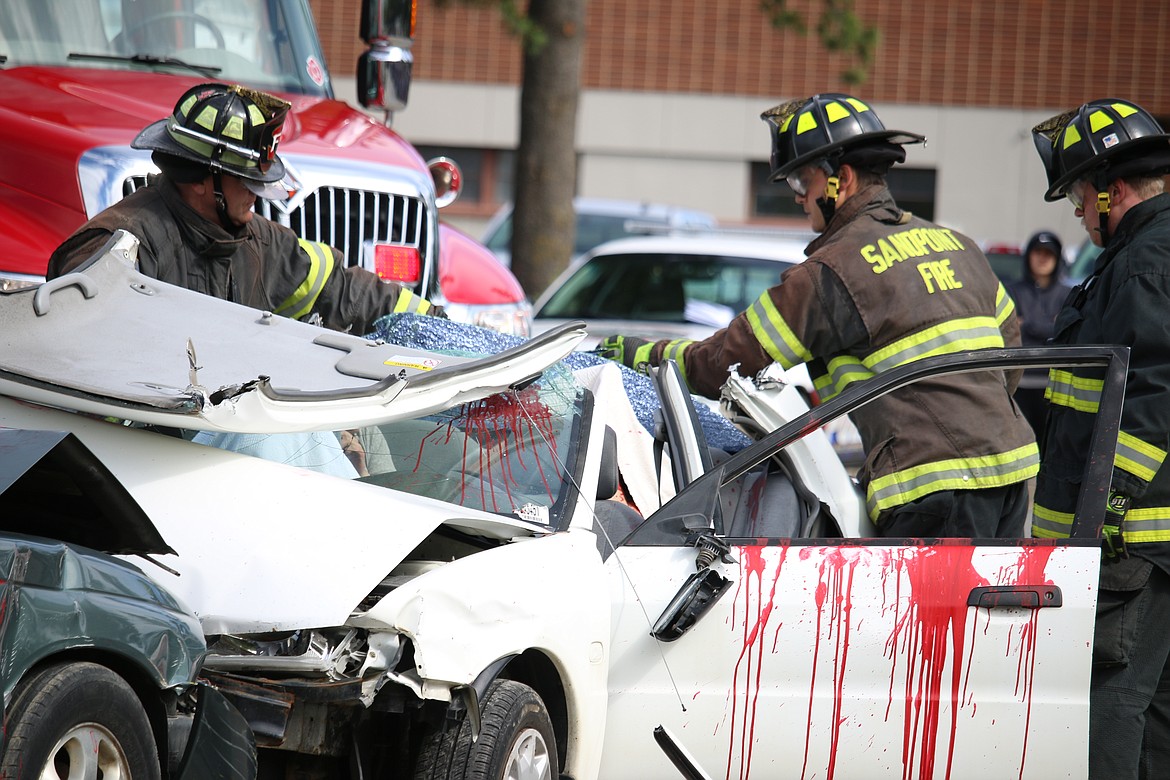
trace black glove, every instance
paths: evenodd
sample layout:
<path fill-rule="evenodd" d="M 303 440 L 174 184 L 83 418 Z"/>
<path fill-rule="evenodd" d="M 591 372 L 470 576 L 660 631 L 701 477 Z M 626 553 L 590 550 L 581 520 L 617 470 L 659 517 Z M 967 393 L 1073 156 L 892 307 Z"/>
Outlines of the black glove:
<path fill-rule="evenodd" d="M 596 351 L 600 356 L 619 362 L 629 368 L 636 370 L 641 366 L 648 365 L 650 361 L 651 352 L 655 342 L 632 336 L 613 335 L 603 338 Z"/>

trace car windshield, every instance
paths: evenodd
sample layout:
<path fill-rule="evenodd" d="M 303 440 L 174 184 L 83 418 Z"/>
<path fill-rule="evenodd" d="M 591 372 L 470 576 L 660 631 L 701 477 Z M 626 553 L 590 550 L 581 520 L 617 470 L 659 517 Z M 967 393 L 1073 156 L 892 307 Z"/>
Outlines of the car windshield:
<path fill-rule="evenodd" d="M 276 434 L 195 433 L 195 442 L 455 504 L 492 513 L 507 515 L 556 528 L 566 527 L 582 469 L 580 436 L 593 398 L 564 367 L 554 366 L 523 388 L 464 403 L 421 417 L 333 432 Z"/>
<path fill-rule="evenodd" d="M 427 417 L 369 427 L 358 432 L 365 454 L 362 481 L 497 514 L 510 515 L 549 526 L 563 527 L 581 470 L 579 460 L 581 428 L 588 395 L 565 370 L 553 369 L 525 388 L 460 405 Z"/>
<path fill-rule="evenodd" d="M 726 326 L 737 313 L 748 308 L 761 292 L 778 283 L 781 275 L 792 264 L 782 261 L 737 256 L 639 253 L 595 256 L 582 265 L 549 299 L 536 316 L 544 318 L 598 318 L 697 323 L 717 327 Z"/>
<path fill-rule="evenodd" d="M 5 0 L 0 22 L 0 60 L 5 68 L 27 65 L 165 70 L 174 73 L 197 74 L 220 81 L 246 83 L 261 89 L 326 96 L 330 88 L 313 23 L 304 2 L 270 2 L 266 0 Z"/>

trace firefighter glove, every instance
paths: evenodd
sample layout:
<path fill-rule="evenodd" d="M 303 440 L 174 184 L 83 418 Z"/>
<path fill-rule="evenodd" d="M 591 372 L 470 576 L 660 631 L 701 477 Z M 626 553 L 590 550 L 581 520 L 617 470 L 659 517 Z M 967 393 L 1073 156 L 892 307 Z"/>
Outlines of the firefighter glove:
<path fill-rule="evenodd" d="M 1124 537 L 1124 522 L 1130 503 L 1130 497 L 1115 491 L 1111 491 L 1107 501 L 1104 524 L 1102 535 L 1106 555 L 1111 558 L 1119 556 L 1123 558 L 1128 557 Z"/>
<path fill-rule="evenodd" d="M 605 338 L 601 341 L 597 350 L 598 354 L 609 359 L 619 362 L 629 368 L 639 371 L 642 366 L 649 365 L 651 357 L 651 352 L 655 342 L 632 336 L 613 335 Z"/>

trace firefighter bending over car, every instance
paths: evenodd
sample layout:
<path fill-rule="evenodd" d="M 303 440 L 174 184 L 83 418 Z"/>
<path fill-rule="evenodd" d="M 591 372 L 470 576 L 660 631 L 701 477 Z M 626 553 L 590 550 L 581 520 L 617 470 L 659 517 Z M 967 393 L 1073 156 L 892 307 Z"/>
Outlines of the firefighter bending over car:
<path fill-rule="evenodd" d="M 163 173 L 150 183 L 95 216 L 62 244 L 49 259 L 48 279 L 73 271 L 99 252 L 114 232 L 123 228 L 139 239 L 138 270 L 152 278 L 238 303 L 339 330 L 368 333 L 377 318 L 393 312 L 410 312 L 443 316 L 442 310 L 398 284 L 384 282 L 368 270 L 344 267 L 344 256 L 330 245 L 301 239 L 290 229 L 253 212 L 256 199 L 285 200 L 285 164 L 275 153 L 290 104 L 279 97 L 239 86 L 210 83 L 193 87 L 180 97 L 171 116 L 147 126 L 132 142 L 132 148 L 153 150 L 152 159 Z"/>
<path fill-rule="evenodd" d="M 806 362 L 821 399 L 833 398 L 850 384 L 923 357 L 986 347 L 1018 346 L 1021 338 L 1014 306 L 982 253 L 969 238 L 898 209 L 884 180 L 891 165 L 905 161 L 904 145 L 925 142 L 922 135 L 887 130 L 870 105 L 845 94 L 823 94 L 778 105 L 763 114 L 772 141 L 771 180 L 787 180 L 818 236 L 806 249 L 807 261 L 791 268 L 726 328 L 701 341 L 649 341 L 631 336 L 610 336 L 601 343 L 609 356 L 632 368 L 676 359 L 693 391 L 715 399 L 732 365 L 750 377 L 774 361 L 786 369 Z M 1038 452 L 1032 430 L 1011 399 L 1019 373 L 976 372 L 931 379 L 889 394 L 852 413 L 867 454 L 858 477 L 865 489 L 868 512 L 884 537 L 1024 537 L 1029 501 L 1026 482 L 1038 469 Z"/>

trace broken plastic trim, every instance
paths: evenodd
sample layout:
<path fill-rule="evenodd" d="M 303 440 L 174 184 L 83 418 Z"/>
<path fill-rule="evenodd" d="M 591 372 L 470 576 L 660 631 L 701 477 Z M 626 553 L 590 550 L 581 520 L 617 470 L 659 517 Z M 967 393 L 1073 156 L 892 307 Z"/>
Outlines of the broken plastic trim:
<path fill-rule="evenodd" d="M 720 598 L 732 582 L 713 569 L 707 568 L 691 574 L 655 623 L 651 631 L 652 636 L 663 642 L 673 642 L 691 629 Z"/>

